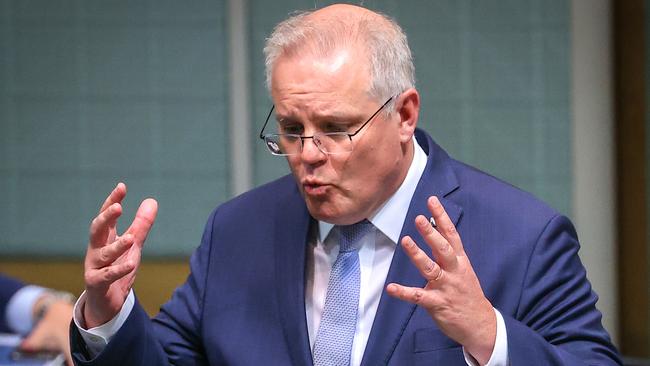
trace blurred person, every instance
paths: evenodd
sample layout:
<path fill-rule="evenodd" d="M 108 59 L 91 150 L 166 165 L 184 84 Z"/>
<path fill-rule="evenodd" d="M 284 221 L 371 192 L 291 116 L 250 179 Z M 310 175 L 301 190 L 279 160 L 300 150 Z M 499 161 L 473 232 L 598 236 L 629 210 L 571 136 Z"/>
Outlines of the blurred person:
<path fill-rule="evenodd" d="M 28 353 L 47 352 L 60 352 L 64 354 L 68 366 L 73 364 L 70 356 L 69 337 L 69 330 L 74 300 L 72 294 L 32 285 L 27 285 L 13 278 L 0 274 L 0 314 L 4 315 L 0 319 L 0 333 L 18 334 L 25 337 L 19 346 L 20 351 Z"/>

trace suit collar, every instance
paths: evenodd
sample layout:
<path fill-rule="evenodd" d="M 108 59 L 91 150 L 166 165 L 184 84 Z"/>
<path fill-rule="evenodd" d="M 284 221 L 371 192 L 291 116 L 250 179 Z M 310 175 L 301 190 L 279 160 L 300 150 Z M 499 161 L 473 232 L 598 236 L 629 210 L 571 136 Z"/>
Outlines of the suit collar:
<path fill-rule="evenodd" d="M 289 196 L 278 209 L 274 216 L 275 224 L 274 238 L 270 242 L 275 244 L 276 283 L 278 298 L 280 321 L 282 325 L 286 342 L 293 364 L 298 365 L 311 365 L 312 363 L 305 309 L 305 278 L 306 246 L 312 219 L 294 181 Z"/>
<path fill-rule="evenodd" d="M 400 238 L 408 235 L 415 239 L 419 246 L 428 253 L 429 250 L 420 238 L 414 223 L 415 217 L 420 214 L 430 216 L 426 203 L 429 196 L 436 195 L 440 200 L 454 224 L 457 224 L 462 214 L 462 208 L 448 199 L 449 195 L 459 188 L 459 184 L 451 166 L 449 156 L 431 139 L 429 135 L 420 130 L 416 130 L 416 138 L 428 156 L 426 168 L 418 184 L 405 219 Z M 380 301 L 377 312 L 364 354 L 362 365 L 382 365 L 388 363 L 417 305 L 415 305 L 393 298 L 383 292 Z M 403 251 L 398 247 L 394 255 L 385 285 L 389 283 L 397 283 L 407 286 L 424 287 L 425 281 Z"/>

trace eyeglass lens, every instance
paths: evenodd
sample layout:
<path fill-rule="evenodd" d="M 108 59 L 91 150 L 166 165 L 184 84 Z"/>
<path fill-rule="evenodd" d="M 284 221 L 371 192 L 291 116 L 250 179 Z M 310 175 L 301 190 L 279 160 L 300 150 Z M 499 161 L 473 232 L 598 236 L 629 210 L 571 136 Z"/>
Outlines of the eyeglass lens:
<path fill-rule="evenodd" d="M 327 133 L 325 134 L 317 134 L 313 136 L 305 138 L 298 135 L 281 135 L 275 134 L 265 136 L 266 145 L 269 151 L 275 155 L 291 155 L 301 153 L 305 139 L 311 139 L 320 151 L 327 154 L 334 154 L 352 151 L 352 143 L 350 137 L 344 133 Z"/>

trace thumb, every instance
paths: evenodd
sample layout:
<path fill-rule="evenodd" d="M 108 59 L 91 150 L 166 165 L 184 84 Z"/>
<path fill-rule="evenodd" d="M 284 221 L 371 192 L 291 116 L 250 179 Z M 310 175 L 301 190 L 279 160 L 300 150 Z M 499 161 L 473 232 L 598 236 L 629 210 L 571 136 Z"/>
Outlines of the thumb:
<path fill-rule="evenodd" d="M 134 219 L 130 227 L 126 232 L 132 234 L 134 237 L 134 241 L 137 245 L 142 246 L 156 218 L 158 209 L 158 204 L 156 200 L 152 198 L 148 198 L 141 203 L 137 211 Z"/>

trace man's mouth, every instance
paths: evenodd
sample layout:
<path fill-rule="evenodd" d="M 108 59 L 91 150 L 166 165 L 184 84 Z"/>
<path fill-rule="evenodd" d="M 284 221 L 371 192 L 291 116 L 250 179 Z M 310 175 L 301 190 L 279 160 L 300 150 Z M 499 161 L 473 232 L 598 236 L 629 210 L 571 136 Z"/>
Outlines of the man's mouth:
<path fill-rule="evenodd" d="M 305 179 L 302 183 L 303 190 L 306 195 L 313 196 L 318 196 L 326 194 L 327 191 L 330 185 L 324 182 L 316 180 Z"/>

